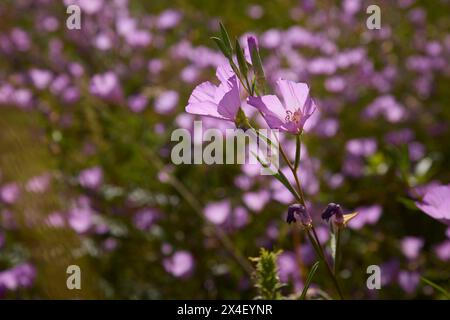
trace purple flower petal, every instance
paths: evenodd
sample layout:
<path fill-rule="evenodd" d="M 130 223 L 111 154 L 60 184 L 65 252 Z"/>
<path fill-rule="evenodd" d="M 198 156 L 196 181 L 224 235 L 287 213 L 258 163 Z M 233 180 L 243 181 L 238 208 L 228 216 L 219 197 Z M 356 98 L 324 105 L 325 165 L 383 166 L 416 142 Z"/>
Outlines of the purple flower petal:
<path fill-rule="evenodd" d="M 416 206 L 421 210 L 433 218 L 445 224 L 450 225 L 450 185 L 440 185 L 438 186 L 433 186 L 427 190 L 422 202 L 416 202 Z"/>
<path fill-rule="evenodd" d="M 223 224 L 227 219 L 229 216 L 231 212 L 231 206 L 229 201 L 228 200 L 224 200 L 222 201 L 210 203 L 206 206 L 204 210 L 204 214 L 208 220 L 214 224 L 219 225 Z"/>

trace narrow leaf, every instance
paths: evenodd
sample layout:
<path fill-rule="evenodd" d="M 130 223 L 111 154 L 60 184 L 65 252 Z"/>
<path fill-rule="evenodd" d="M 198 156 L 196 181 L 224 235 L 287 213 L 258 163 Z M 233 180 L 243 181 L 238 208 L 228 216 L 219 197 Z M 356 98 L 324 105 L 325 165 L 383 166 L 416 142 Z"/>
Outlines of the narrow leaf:
<path fill-rule="evenodd" d="M 319 266 L 320 262 L 318 260 L 311 268 L 310 272 L 309 273 L 305 282 L 305 284 L 300 297 L 301 300 L 304 300 L 306 296 L 308 290 L 312 280 Z"/>
<path fill-rule="evenodd" d="M 440 292 L 448 299 L 450 299 L 450 293 L 446 290 L 437 284 L 428 279 L 424 277 L 421 277 L 421 280 L 435 289 Z"/>
<path fill-rule="evenodd" d="M 401 196 L 397 197 L 397 201 L 401 203 L 407 208 L 411 210 L 419 211 L 421 209 L 418 209 L 416 205 L 416 201 L 409 199 L 405 197 L 399 197 Z"/>
<path fill-rule="evenodd" d="M 256 44 L 255 39 L 250 40 L 252 41 L 249 40 L 249 48 L 253 67 L 255 74 L 256 81 L 259 91 L 264 94 L 266 90 L 266 83 L 264 71 L 263 67 L 258 48 Z"/>
<path fill-rule="evenodd" d="M 272 170 L 269 168 L 269 164 L 260 159 L 260 158 L 256 153 L 252 151 L 252 153 L 261 165 L 268 170 L 273 176 L 274 177 L 286 187 L 296 199 L 300 199 L 299 195 L 291 185 L 288 180 L 287 178 L 281 170 L 277 170 L 279 171 L 277 173 Z"/>
<path fill-rule="evenodd" d="M 211 38 L 216 44 L 219 48 L 222 53 L 223 53 L 225 57 L 230 58 L 231 56 L 231 52 L 227 49 L 222 40 L 216 37 L 211 37 Z"/>
<path fill-rule="evenodd" d="M 227 32 L 223 24 L 221 22 L 219 23 L 220 27 L 221 37 L 223 42 L 225 46 L 229 51 L 231 54 L 233 51 L 233 50 L 231 42 Z"/>
<path fill-rule="evenodd" d="M 299 202 L 301 198 L 300 196 L 294 188 L 292 187 L 287 178 L 281 170 L 279 170 L 277 174 L 274 175 L 274 177 L 282 183 L 293 195 Z"/>
<path fill-rule="evenodd" d="M 236 39 L 235 49 L 236 51 L 236 55 L 239 66 L 241 73 L 245 78 L 246 82 L 247 80 L 248 69 L 247 64 L 244 55 L 243 51 L 238 40 Z"/>

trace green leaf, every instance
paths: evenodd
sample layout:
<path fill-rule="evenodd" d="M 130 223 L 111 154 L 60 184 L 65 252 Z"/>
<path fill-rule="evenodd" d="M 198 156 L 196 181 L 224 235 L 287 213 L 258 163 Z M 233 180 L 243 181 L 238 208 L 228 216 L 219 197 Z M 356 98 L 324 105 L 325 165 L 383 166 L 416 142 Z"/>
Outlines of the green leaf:
<path fill-rule="evenodd" d="M 277 173 L 273 176 L 282 183 L 293 195 L 299 202 L 301 198 L 300 196 L 294 188 L 292 187 L 287 178 L 281 170 L 279 170 L 278 173 Z"/>
<path fill-rule="evenodd" d="M 255 73 L 255 77 L 256 83 L 260 92 L 264 94 L 266 91 L 266 83 L 264 71 L 263 67 L 258 48 L 255 47 L 253 50 L 252 48 L 250 52 L 253 68 Z"/>
<path fill-rule="evenodd" d="M 244 131 L 251 128 L 251 126 L 245 113 L 240 107 L 236 116 L 235 123 L 236 127 L 240 129 L 243 129 Z"/>
<path fill-rule="evenodd" d="M 450 299 L 450 292 L 449 292 L 437 284 L 428 279 L 424 277 L 421 277 L 421 280 L 435 289 L 440 292 L 448 299 Z"/>
<path fill-rule="evenodd" d="M 244 53 L 242 49 L 238 40 L 236 38 L 236 43 L 235 47 L 237 60 L 239 65 L 239 70 L 240 68 L 241 73 L 245 78 L 246 82 L 247 80 L 248 69 L 247 64 L 244 55 Z"/>
<path fill-rule="evenodd" d="M 252 155 L 257 159 L 259 163 L 271 173 L 273 177 L 274 177 L 284 185 L 291 193 L 296 199 L 300 199 L 300 197 L 296 190 L 292 187 L 287 178 L 281 170 L 278 170 L 278 172 L 276 172 L 270 169 L 270 164 L 268 164 L 260 159 L 260 158 L 255 152 L 251 151 Z"/>
<path fill-rule="evenodd" d="M 404 205 L 407 208 L 411 210 L 419 211 L 421 209 L 417 208 L 416 203 L 415 201 L 405 197 L 399 197 L 401 196 L 397 197 L 397 201 L 398 201 Z"/>
<path fill-rule="evenodd" d="M 319 266 L 320 262 L 318 260 L 311 268 L 310 272 L 308 274 L 306 281 L 300 297 L 301 300 L 304 300 L 306 296 L 308 290 L 312 280 Z"/>
<path fill-rule="evenodd" d="M 230 59 L 231 57 L 231 51 L 228 50 L 224 44 L 222 40 L 216 37 L 211 37 L 211 38 L 216 44 L 219 48 L 222 53 L 224 54 L 224 56 Z"/>
<path fill-rule="evenodd" d="M 223 24 L 221 22 L 219 23 L 220 27 L 221 37 L 223 42 L 225 46 L 228 50 L 230 53 L 230 57 L 233 52 L 233 50 L 231 42 L 227 32 Z"/>

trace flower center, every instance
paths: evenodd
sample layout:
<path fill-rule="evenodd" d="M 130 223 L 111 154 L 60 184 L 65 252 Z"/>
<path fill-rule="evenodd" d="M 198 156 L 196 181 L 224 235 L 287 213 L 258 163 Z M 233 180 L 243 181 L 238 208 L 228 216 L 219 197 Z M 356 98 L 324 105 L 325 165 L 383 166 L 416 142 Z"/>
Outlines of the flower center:
<path fill-rule="evenodd" d="M 291 111 L 286 111 L 286 115 L 285 120 L 288 122 L 293 122 L 297 124 L 299 124 L 301 119 L 301 115 L 299 111 L 295 111 L 294 113 Z"/>

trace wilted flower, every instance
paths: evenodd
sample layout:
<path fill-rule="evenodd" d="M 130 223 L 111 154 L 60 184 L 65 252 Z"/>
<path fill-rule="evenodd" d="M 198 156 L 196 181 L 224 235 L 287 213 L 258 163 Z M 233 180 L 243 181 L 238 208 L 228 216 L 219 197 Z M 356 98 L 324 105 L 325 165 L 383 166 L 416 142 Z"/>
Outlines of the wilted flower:
<path fill-rule="evenodd" d="M 297 83 L 287 80 L 279 79 L 276 84 L 283 98 L 283 104 L 276 95 L 266 95 L 259 97 L 254 97 L 252 96 L 248 98 L 248 103 L 258 109 L 262 114 L 270 128 L 284 131 L 296 134 L 301 133 L 306 122 L 309 119 L 316 109 L 315 103 L 311 98 L 309 94 L 309 86 L 305 83 Z"/>
<path fill-rule="evenodd" d="M 333 203 L 329 203 L 325 210 L 322 212 L 321 217 L 328 222 L 331 217 L 335 216 L 335 218 L 338 223 L 339 220 L 342 224 L 343 220 L 343 211 L 340 205 L 338 204 Z"/>
<path fill-rule="evenodd" d="M 297 218 L 299 218 L 302 225 L 305 226 L 310 226 L 312 222 L 312 220 L 304 205 L 298 204 L 293 204 L 289 206 L 286 220 L 289 224 L 297 221 Z"/>

